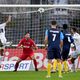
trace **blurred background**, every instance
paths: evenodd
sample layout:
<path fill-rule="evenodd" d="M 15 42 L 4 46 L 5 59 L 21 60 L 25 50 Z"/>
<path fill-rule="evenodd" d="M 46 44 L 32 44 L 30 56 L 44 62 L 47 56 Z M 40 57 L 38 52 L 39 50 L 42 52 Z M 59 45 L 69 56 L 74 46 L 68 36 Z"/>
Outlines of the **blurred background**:
<path fill-rule="evenodd" d="M 80 4 L 80 0 L 0 0 L 0 4 Z"/>
<path fill-rule="evenodd" d="M 21 38 L 23 38 L 26 33 L 26 32 L 30 32 L 31 36 L 31 38 L 33 38 L 37 45 L 38 44 L 43 44 L 44 42 L 45 30 L 50 28 L 50 23 L 52 20 L 56 20 L 58 24 L 58 28 L 61 29 L 62 29 L 62 25 L 64 24 L 68 24 L 70 30 L 71 27 L 75 27 L 79 30 L 77 31 L 80 32 L 80 7 L 66 7 L 62 6 L 64 7 L 49 7 L 43 8 L 44 10 L 45 11 L 41 13 L 39 12 L 38 11 L 39 7 L 34 8 L 36 7 L 4 7 L 2 8 L 1 6 L 0 11 L 0 23 L 4 23 L 6 20 L 6 16 L 7 18 L 9 14 L 10 15 L 12 16 L 12 20 L 11 23 L 8 24 L 6 28 L 6 37 L 8 41 L 13 41 L 14 46 L 15 45 L 19 43 L 17 42 L 19 42 Z"/>

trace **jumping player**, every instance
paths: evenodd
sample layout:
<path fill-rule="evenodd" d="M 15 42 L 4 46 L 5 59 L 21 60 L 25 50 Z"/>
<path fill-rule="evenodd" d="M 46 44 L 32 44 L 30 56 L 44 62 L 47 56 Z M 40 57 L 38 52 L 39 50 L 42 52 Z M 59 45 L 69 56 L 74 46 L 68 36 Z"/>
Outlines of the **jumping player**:
<path fill-rule="evenodd" d="M 61 79 L 62 77 L 62 70 L 61 57 L 60 51 L 61 51 L 63 45 L 63 41 L 64 37 L 62 32 L 60 32 L 57 28 L 57 22 L 56 21 L 52 21 L 51 24 L 51 29 L 47 30 L 46 29 L 45 36 L 45 47 L 46 47 L 48 43 L 47 55 L 48 61 L 47 72 L 47 76 L 45 77 L 49 78 L 51 75 L 51 67 L 52 61 L 53 59 L 57 59 L 58 64 L 59 76 Z"/>
<path fill-rule="evenodd" d="M 8 22 L 9 23 L 11 20 L 11 16 L 9 16 L 6 22 L 1 24 L 0 25 L 0 63 L 1 65 L 1 60 L 3 60 L 3 54 L 6 43 L 7 45 L 7 40 L 5 36 L 5 28 Z M 10 42 L 9 44 L 11 44 Z"/>
<path fill-rule="evenodd" d="M 18 48 L 23 48 L 23 52 L 19 59 L 16 63 L 15 66 L 15 70 L 13 71 L 17 71 L 18 66 L 21 61 L 26 59 L 26 58 L 30 57 L 30 59 L 32 59 L 34 63 L 35 69 L 35 71 L 38 71 L 37 67 L 37 63 L 35 59 L 33 49 L 37 50 L 38 48 L 34 42 L 30 37 L 30 34 L 28 32 L 23 39 L 22 38 L 17 47 Z"/>
<path fill-rule="evenodd" d="M 68 66 L 67 62 L 68 56 L 70 49 L 71 42 L 72 44 L 74 41 L 69 31 L 68 32 L 68 28 L 67 24 L 63 24 L 63 31 L 62 31 L 64 36 L 63 43 L 63 47 L 62 51 L 61 55 L 62 53 L 63 66 L 64 72 L 67 72 L 68 70 Z"/>

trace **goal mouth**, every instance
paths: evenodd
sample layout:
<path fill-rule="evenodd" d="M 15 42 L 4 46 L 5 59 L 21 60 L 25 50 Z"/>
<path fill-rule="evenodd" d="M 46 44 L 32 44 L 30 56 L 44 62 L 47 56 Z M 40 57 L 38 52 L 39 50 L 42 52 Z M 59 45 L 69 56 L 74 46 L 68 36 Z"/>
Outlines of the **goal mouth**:
<path fill-rule="evenodd" d="M 78 33 L 80 30 L 80 5 L 0 5 L 0 21 L 4 20 L 5 22 L 5 16 L 11 15 L 12 17 L 11 23 L 8 24 L 6 28 L 6 37 L 8 41 L 13 41 L 13 45 L 11 46 L 17 46 L 18 42 L 19 44 L 20 39 L 22 39 L 26 33 L 26 32 L 30 32 L 31 36 L 32 39 L 36 42 L 37 46 L 41 46 L 43 47 L 44 45 L 45 31 L 50 28 L 50 23 L 52 20 L 56 20 L 57 21 L 57 25 L 60 30 L 62 29 L 62 25 L 64 24 L 68 24 L 69 28 L 69 31 L 71 27 L 75 27 L 78 28 Z M 42 12 L 37 11 L 41 8 Z"/>

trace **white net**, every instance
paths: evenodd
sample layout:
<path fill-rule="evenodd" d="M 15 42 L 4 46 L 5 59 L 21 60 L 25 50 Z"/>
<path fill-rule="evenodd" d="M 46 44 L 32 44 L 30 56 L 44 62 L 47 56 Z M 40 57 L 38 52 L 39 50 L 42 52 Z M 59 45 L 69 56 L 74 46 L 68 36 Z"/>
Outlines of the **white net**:
<path fill-rule="evenodd" d="M 26 32 L 30 32 L 31 36 L 31 38 L 33 38 L 36 43 L 37 44 L 41 45 L 45 42 L 44 41 L 45 30 L 50 27 L 50 23 L 52 20 L 56 20 L 58 24 L 58 28 L 60 28 L 61 30 L 62 24 L 68 24 L 69 26 L 70 27 L 74 26 L 79 29 L 78 30 L 79 32 L 80 28 L 80 7 L 67 7 L 63 6 L 63 7 L 58 6 L 60 7 L 53 6 L 55 7 L 51 6 L 53 7 L 43 7 L 43 11 L 41 12 L 39 12 L 39 7 L 2 7 L 4 8 L 0 7 L 0 23 L 4 22 L 5 21 L 5 17 L 9 15 L 13 16 L 12 17 L 12 20 L 10 24 L 7 25 L 6 30 L 6 37 L 8 41 L 13 41 L 13 45 L 17 45 L 21 38 L 23 38 L 26 33 Z"/>

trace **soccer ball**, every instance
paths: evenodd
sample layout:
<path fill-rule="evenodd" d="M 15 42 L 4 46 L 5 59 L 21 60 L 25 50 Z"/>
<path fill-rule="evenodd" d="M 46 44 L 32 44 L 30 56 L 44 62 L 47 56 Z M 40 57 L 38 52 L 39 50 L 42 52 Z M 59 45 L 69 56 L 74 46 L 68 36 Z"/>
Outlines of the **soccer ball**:
<path fill-rule="evenodd" d="M 71 47 L 75 47 L 76 46 L 72 43 L 71 42 Z"/>
<path fill-rule="evenodd" d="M 44 8 L 40 8 L 39 7 L 38 12 L 43 13 L 45 11 Z"/>

